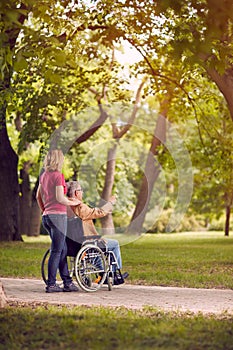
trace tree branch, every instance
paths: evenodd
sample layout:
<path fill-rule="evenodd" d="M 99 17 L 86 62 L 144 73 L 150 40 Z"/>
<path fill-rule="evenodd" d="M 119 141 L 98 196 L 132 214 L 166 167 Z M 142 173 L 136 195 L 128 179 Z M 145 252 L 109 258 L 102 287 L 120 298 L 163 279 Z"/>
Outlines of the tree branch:
<path fill-rule="evenodd" d="M 126 125 L 120 129 L 120 128 L 117 127 L 116 123 L 112 123 L 112 126 L 113 138 L 118 139 L 120 139 L 131 127 L 134 121 L 139 107 L 139 103 L 141 98 L 141 92 L 145 83 L 147 79 L 148 78 L 144 78 L 139 86 L 138 91 L 137 89 L 136 97 L 133 110 L 131 115 Z"/>
<path fill-rule="evenodd" d="M 102 106 L 100 102 L 98 102 L 100 112 L 100 116 L 99 117 L 91 126 L 91 127 L 80 136 L 76 139 L 76 143 L 80 144 L 90 138 L 103 124 L 108 117 L 108 114 L 104 111 Z"/>

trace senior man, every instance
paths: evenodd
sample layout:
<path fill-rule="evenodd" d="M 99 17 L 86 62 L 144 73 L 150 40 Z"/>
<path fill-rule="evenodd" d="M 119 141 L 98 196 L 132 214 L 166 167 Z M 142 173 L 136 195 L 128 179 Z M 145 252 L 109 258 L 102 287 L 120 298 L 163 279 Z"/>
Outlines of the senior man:
<path fill-rule="evenodd" d="M 69 207 L 68 212 L 68 216 L 69 220 L 75 216 L 80 217 L 82 226 L 81 228 L 82 234 L 87 240 L 90 236 L 92 238 L 96 236 L 99 237 L 99 234 L 96 229 L 93 220 L 99 218 L 103 217 L 107 215 L 112 212 L 114 203 L 116 202 L 115 196 L 112 196 L 108 202 L 101 207 L 90 208 L 87 204 L 83 203 L 83 191 L 79 182 L 77 181 L 71 181 L 67 183 L 67 196 L 70 198 L 75 198 L 81 201 L 80 205 Z M 120 247 L 118 241 L 114 239 L 104 238 L 107 245 L 107 249 L 113 252 L 116 258 L 119 269 L 123 268 L 122 267 L 122 261 Z M 124 279 L 128 277 L 128 273 L 126 272 L 122 274 L 122 277 L 117 275 L 115 265 L 114 266 L 114 284 L 120 284 L 124 283 Z M 79 240 L 78 235 L 75 239 L 74 235 L 77 232 L 72 232 L 72 240 Z"/>

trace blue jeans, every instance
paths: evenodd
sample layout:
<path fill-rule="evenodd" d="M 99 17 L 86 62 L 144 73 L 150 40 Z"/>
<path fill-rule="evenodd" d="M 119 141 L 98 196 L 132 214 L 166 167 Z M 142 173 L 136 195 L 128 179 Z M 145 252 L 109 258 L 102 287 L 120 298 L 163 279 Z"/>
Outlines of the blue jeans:
<path fill-rule="evenodd" d="M 116 258 L 117 264 L 118 262 L 118 266 L 121 270 L 122 267 L 122 263 L 121 254 L 119 243 L 117 240 L 106 238 L 103 239 L 106 240 L 107 244 L 108 251 L 113 251 L 114 254 Z M 113 269 L 115 272 L 116 268 L 115 265 L 113 265 Z"/>
<path fill-rule="evenodd" d="M 48 232 L 51 238 L 51 242 L 50 255 L 48 263 L 48 286 L 53 286 L 56 282 L 56 275 L 58 270 L 65 286 L 72 282 L 72 278 L 69 275 L 67 260 L 67 246 L 65 241 L 67 228 L 67 214 L 51 214 L 47 215 L 42 216 L 42 223 L 44 227 Z"/>

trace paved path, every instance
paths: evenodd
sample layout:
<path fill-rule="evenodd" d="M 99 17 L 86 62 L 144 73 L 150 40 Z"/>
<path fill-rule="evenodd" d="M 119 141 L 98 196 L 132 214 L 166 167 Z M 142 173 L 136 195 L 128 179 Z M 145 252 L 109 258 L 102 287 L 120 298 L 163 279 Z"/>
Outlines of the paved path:
<path fill-rule="evenodd" d="M 112 307 L 124 306 L 133 309 L 141 309 L 145 306 L 150 306 L 167 311 L 173 311 L 210 313 L 219 314 L 224 312 L 233 315 L 233 290 L 201 289 L 152 286 L 139 286 L 127 284 L 113 287 L 113 291 L 108 291 L 107 286 L 103 286 L 98 292 L 88 293 L 80 291 L 75 293 L 45 293 L 45 287 L 43 282 L 39 280 L 27 279 L 23 279 L 1 278 L 1 280 L 7 301 L 30 302 L 42 302 L 54 304 L 62 304 L 96 306 L 102 305 Z"/>

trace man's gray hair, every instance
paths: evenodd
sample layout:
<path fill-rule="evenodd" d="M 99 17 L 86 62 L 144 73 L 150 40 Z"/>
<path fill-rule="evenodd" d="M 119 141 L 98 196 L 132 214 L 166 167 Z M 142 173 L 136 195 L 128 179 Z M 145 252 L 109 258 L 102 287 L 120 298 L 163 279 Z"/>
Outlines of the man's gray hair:
<path fill-rule="evenodd" d="M 74 197 L 75 191 L 80 185 L 81 184 L 77 181 L 70 181 L 66 183 L 67 185 L 67 197 L 71 197 L 70 198 Z"/>

